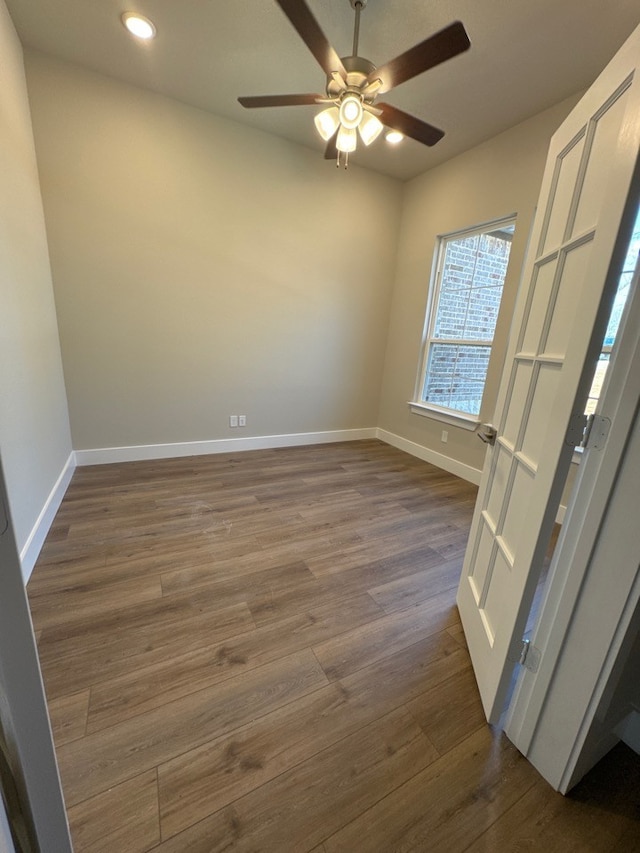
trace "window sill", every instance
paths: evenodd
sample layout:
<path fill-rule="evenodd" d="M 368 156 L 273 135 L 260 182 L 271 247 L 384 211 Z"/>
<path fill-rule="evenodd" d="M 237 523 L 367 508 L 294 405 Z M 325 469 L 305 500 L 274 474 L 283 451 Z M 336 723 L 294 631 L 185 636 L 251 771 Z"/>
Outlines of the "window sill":
<path fill-rule="evenodd" d="M 412 413 L 425 417 L 431 418 L 438 421 L 470 431 L 476 430 L 480 423 L 476 416 L 457 413 L 420 402 L 410 401 L 408 404 Z"/>

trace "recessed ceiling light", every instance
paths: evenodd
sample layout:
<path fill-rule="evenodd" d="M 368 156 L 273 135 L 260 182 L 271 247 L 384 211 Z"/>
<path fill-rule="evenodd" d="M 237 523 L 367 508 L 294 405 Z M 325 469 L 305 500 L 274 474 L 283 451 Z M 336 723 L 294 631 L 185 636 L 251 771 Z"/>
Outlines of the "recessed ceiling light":
<path fill-rule="evenodd" d="M 404 139 L 404 135 L 398 131 L 392 130 L 387 132 L 385 136 L 386 141 L 391 144 L 396 145 Z"/>
<path fill-rule="evenodd" d="M 154 38 L 156 34 L 156 29 L 153 23 L 147 18 L 136 13 L 129 12 L 125 12 L 121 17 L 123 24 L 130 33 L 136 37 L 143 40 L 149 40 Z"/>

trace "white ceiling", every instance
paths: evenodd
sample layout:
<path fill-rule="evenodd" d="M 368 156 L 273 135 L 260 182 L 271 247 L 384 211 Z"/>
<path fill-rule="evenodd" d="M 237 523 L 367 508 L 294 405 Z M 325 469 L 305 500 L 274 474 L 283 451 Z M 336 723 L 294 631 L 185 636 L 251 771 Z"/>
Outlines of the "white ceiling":
<path fill-rule="evenodd" d="M 472 44 L 469 51 L 393 90 L 383 99 L 445 130 L 447 136 L 432 149 L 408 139 L 395 149 L 380 139 L 367 151 L 360 146 L 352 162 L 405 181 L 588 86 L 635 27 L 640 24 L 639 0 L 370 0 L 362 14 L 359 54 L 380 65 L 458 18 L 464 23 Z M 23 44 L 313 148 L 321 159 L 325 148 L 313 125 L 314 106 L 244 110 L 235 99 L 241 95 L 323 92 L 326 78 L 274 0 L 5 0 Z M 309 7 L 340 56 L 351 53 L 354 14 L 348 0 L 308 0 Z M 147 45 L 130 38 L 118 19 L 125 10 L 138 11 L 154 21 L 159 36 Z"/>

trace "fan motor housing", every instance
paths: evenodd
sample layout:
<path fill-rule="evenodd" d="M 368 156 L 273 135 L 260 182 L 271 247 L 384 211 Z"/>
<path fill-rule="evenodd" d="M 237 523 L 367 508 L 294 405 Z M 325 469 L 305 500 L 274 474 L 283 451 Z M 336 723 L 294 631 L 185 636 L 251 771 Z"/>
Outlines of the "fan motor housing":
<path fill-rule="evenodd" d="M 347 73 L 347 79 L 344 81 L 348 88 L 357 90 L 361 88 L 371 73 L 375 71 L 376 67 L 374 64 L 365 58 L 358 56 L 349 56 L 340 58 Z M 327 77 L 327 90 L 328 97 L 335 97 L 339 95 L 340 91 L 339 87 L 331 77 Z"/>

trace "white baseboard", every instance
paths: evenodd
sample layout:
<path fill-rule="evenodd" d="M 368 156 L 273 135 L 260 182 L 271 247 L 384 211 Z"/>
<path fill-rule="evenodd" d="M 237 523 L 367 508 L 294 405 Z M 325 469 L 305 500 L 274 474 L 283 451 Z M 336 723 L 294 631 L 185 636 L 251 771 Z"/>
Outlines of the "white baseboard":
<path fill-rule="evenodd" d="M 450 473 L 479 486 L 482 471 L 462 463 L 455 459 L 439 453 L 388 431 L 378 428 L 376 434 L 379 439 L 391 445 Z"/>
<path fill-rule="evenodd" d="M 72 451 L 37 520 L 20 554 L 23 575 L 26 583 L 29 578 L 50 527 L 63 498 L 76 466 L 159 459 L 308 445 L 377 438 L 382 441 L 479 486 L 482 471 L 380 428 L 355 429 L 185 442 L 79 450 Z M 557 522 L 562 523 L 566 507 L 560 506 L 557 517 Z"/>
<path fill-rule="evenodd" d="M 454 459 L 382 429 L 378 428 L 376 432 L 379 439 L 393 446 L 432 464 L 476 485 L 480 484 L 482 470 L 469 466 Z M 562 525 L 567 508 L 565 505 L 559 505 L 556 517 L 556 522 Z"/>
<path fill-rule="evenodd" d="M 80 466 L 192 456 L 307 445 L 376 438 L 376 428 L 363 428 L 306 433 L 288 434 L 161 444 L 117 447 L 81 450 L 75 450 L 76 464 Z"/>
<path fill-rule="evenodd" d="M 27 540 L 21 551 L 20 556 L 23 577 L 26 584 L 34 567 L 43 544 L 69 484 L 76 466 L 75 454 L 72 450 L 65 465 L 45 503 Z"/>

